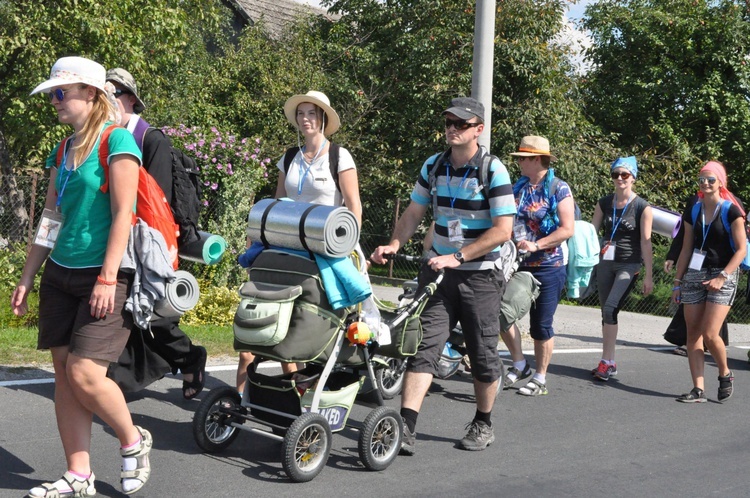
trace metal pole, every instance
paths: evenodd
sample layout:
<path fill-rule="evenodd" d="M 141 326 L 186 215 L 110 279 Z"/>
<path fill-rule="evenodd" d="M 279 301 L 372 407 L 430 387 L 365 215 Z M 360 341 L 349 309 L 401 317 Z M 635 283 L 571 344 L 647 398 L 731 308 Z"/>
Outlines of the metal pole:
<path fill-rule="evenodd" d="M 483 133 L 479 136 L 479 143 L 490 150 L 491 132 L 492 86 L 493 81 L 495 20 L 496 0 L 476 0 L 473 64 L 472 81 L 472 97 L 482 102 L 485 107 L 485 125 Z"/>

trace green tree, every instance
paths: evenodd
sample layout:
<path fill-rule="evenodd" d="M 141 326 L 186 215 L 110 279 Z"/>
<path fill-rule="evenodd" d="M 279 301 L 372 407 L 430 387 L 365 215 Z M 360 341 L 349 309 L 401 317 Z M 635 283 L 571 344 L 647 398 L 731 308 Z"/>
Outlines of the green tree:
<path fill-rule="evenodd" d="M 50 69 L 59 56 L 78 55 L 93 59 L 107 67 L 125 67 L 141 80 L 142 95 L 148 102 L 152 88 L 167 87 L 166 69 L 179 67 L 188 46 L 204 46 L 200 37 L 205 31 L 214 32 L 227 12 L 219 3 L 212 0 L 171 0 L 156 3 L 145 0 L 60 0 L 45 2 L 26 0 L 0 1 L 0 98 L 0 176 L 4 184 L 12 186 L 10 194 L 13 220 L 2 219 L 3 223 L 20 229 L 10 235 L 16 237 L 22 235 L 29 220 L 16 184 L 15 172 L 43 169 L 44 160 L 53 146 L 70 130 L 58 123 L 54 111 L 46 99 L 40 96 L 29 96 L 29 92 L 48 77 Z"/>
<path fill-rule="evenodd" d="M 640 155 L 652 173 L 649 188 L 658 204 L 673 207 L 680 206 L 688 192 L 695 189 L 693 182 L 700 164 L 709 159 L 718 159 L 727 165 L 734 190 L 742 197 L 750 200 L 749 169 L 750 116 L 748 54 L 750 47 L 750 18 L 746 2 L 725 0 L 621 0 L 596 2 L 587 8 L 584 26 L 592 34 L 593 44 L 588 55 L 594 66 L 585 83 L 586 110 L 603 129 L 618 136 L 617 145 Z"/>

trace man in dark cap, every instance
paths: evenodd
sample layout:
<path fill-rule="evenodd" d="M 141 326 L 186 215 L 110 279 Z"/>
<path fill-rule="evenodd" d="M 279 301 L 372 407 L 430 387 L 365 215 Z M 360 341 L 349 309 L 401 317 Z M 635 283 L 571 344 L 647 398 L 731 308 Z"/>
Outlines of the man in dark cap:
<path fill-rule="evenodd" d="M 408 241 L 424 218 L 428 208 L 432 203 L 436 229 L 427 262 L 420 271 L 419 280 L 420 287 L 433 280 L 436 271 L 445 270 L 445 278 L 427 304 L 421 315 L 424 336 L 416 355 L 409 359 L 402 393 L 401 414 L 404 421 L 404 437 L 401 454 L 415 454 L 415 426 L 423 400 L 438 369 L 439 359 L 452 327 L 461 321 L 468 356 L 471 362 L 476 400 L 476 412 L 466 435 L 460 442 L 460 447 L 467 450 L 483 450 L 494 441 L 491 413 L 502 372 L 502 367 L 497 350 L 500 329 L 499 308 L 505 282 L 500 262 L 500 246 L 511 238 L 515 205 L 509 174 L 503 163 L 479 145 L 478 139 L 484 128 L 484 105 L 472 98 L 455 98 L 444 112 L 447 151 L 433 155 L 425 161 L 411 196 L 411 202 L 397 223 L 389 245 L 377 247 L 371 258 L 375 263 L 383 264 L 385 255 L 395 253 Z"/>
<path fill-rule="evenodd" d="M 136 328 L 132 331 L 130 341 L 119 361 L 110 365 L 109 374 L 126 392 L 140 390 L 169 371 L 176 374 L 179 369 L 183 376 L 183 397 L 191 400 L 201 392 L 205 383 L 205 369 L 207 354 L 205 347 L 194 345 L 186 334 L 179 327 L 179 318 L 159 318 L 150 322 L 150 333 Z M 107 71 L 106 79 L 115 86 L 115 95 L 121 118 L 120 124 L 132 133 L 143 155 L 143 165 L 163 190 L 168 202 L 172 202 L 172 154 L 170 140 L 160 131 L 138 116 L 146 107 L 138 95 L 136 81 L 129 72 L 119 67 Z"/>

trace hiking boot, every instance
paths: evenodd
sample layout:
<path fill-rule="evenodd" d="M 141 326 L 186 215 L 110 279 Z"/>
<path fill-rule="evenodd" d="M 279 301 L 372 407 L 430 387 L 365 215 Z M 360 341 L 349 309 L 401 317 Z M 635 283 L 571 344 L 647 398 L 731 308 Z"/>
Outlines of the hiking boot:
<path fill-rule="evenodd" d="M 411 456 L 415 454 L 416 436 L 416 432 L 412 432 L 408 427 L 405 420 L 402 417 L 403 423 L 403 435 L 401 445 L 401 447 L 398 454 L 402 455 Z"/>
<path fill-rule="evenodd" d="M 733 392 L 733 386 L 734 376 L 731 370 L 727 376 L 718 376 L 719 383 L 718 396 L 718 401 L 722 402 L 728 399 L 732 396 Z"/>
<path fill-rule="evenodd" d="M 506 390 L 513 386 L 514 384 L 527 378 L 531 376 L 532 372 L 529 363 L 527 362 L 522 372 L 515 367 L 511 367 L 508 371 L 505 378 L 503 385 L 503 389 Z"/>
<path fill-rule="evenodd" d="M 610 377 L 617 374 L 617 370 L 616 363 L 608 364 L 603 360 L 601 360 L 597 368 L 592 370 L 592 374 L 598 379 L 604 381 L 608 381 Z"/>
<path fill-rule="evenodd" d="M 470 451 L 479 451 L 483 450 L 494 442 L 495 438 L 493 428 L 482 421 L 477 421 L 475 420 L 467 425 L 468 433 L 460 442 L 460 448 Z"/>
<path fill-rule="evenodd" d="M 675 400 L 679 402 L 686 403 L 706 403 L 707 399 L 703 390 L 699 388 L 695 387 L 688 393 L 683 394 Z"/>

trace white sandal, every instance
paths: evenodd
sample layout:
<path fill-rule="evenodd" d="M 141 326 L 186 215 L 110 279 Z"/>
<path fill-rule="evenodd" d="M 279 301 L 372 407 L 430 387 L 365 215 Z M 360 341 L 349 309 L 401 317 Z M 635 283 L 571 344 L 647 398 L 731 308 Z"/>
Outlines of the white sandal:
<path fill-rule="evenodd" d="M 67 470 L 60 479 L 53 483 L 45 483 L 31 489 L 27 496 L 31 498 L 64 498 L 91 497 L 96 495 L 96 490 L 94 484 L 95 477 L 93 472 L 88 479 L 82 479 L 75 476 Z M 72 491 L 61 492 L 60 490 L 70 488 Z"/>
<path fill-rule="evenodd" d="M 534 396 L 547 395 L 548 391 L 546 385 L 533 378 L 523 387 L 517 391 L 520 395 L 530 396 Z"/>
<path fill-rule="evenodd" d="M 149 454 L 153 444 L 153 440 L 150 432 L 144 429 L 139 426 L 135 426 L 141 435 L 141 439 L 140 443 L 126 450 L 120 448 L 120 453 L 123 459 L 123 465 L 120 476 L 124 494 L 132 494 L 140 490 L 149 479 L 151 470 L 149 458 Z M 126 459 L 136 459 L 136 467 L 130 471 L 124 469 Z M 136 480 L 141 482 L 133 489 L 125 489 L 124 484 L 126 480 L 130 481 Z"/>

